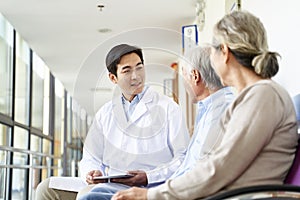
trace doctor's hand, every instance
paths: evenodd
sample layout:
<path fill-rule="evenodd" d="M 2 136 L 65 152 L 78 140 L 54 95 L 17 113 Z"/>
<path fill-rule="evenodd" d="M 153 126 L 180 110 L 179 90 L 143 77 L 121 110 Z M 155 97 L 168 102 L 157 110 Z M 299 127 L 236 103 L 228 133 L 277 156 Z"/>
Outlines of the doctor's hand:
<path fill-rule="evenodd" d="M 147 186 L 148 184 L 147 176 L 145 172 L 143 171 L 138 170 L 134 171 L 128 171 L 128 174 L 131 174 L 135 176 L 129 178 L 111 179 L 111 182 L 119 183 L 124 184 L 130 186 Z"/>
<path fill-rule="evenodd" d="M 93 170 L 89 172 L 88 172 L 86 176 L 86 182 L 89 184 L 94 184 L 107 182 L 107 180 L 95 180 L 92 178 L 102 176 L 102 172 L 99 170 Z"/>
<path fill-rule="evenodd" d="M 147 189 L 141 188 L 133 187 L 127 190 L 119 191 L 113 195 L 112 200 L 147 200 Z"/>

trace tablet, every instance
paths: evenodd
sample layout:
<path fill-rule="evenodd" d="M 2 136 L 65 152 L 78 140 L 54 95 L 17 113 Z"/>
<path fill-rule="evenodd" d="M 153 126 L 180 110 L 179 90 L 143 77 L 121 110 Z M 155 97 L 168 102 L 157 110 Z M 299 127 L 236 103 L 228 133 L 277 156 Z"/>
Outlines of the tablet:
<path fill-rule="evenodd" d="M 93 177 L 93 180 L 99 180 L 110 179 L 117 178 L 115 179 L 120 178 L 129 178 L 135 176 L 131 174 L 114 174 L 116 175 L 104 176 Z"/>

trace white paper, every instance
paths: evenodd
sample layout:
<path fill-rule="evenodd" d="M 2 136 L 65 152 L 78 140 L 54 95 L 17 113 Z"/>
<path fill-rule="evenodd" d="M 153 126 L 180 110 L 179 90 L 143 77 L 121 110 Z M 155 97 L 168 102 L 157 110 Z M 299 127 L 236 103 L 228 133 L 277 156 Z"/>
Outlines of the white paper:
<path fill-rule="evenodd" d="M 62 190 L 69 191 L 78 192 L 82 189 L 88 185 L 88 184 L 81 179 L 82 178 L 76 177 L 50 177 L 49 188 L 57 189 Z"/>

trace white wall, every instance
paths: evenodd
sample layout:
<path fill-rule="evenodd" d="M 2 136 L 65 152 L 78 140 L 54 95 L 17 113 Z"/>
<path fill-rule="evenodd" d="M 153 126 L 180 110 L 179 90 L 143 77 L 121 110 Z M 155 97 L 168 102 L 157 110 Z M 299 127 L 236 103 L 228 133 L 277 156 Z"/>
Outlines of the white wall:
<path fill-rule="evenodd" d="M 269 50 L 278 52 L 281 56 L 279 60 L 280 68 L 278 73 L 273 79 L 278 82 L 287 89 L 291 96 L 293 96 L 300 93 L 300 61 L 297 59 L 300 58 L 300 36 L 300 11 L 299 13 L 300 4 L 300 0 L 241 0 L 241 8 L 250 12 L 260 18 L 266 29 L 268 37 Z M 206 23 L 204 28 L 199 37 L 201 43 L 211 42 L 213 25 L 225 14 L 225 1 L 217 0 L 206 0 Z"/>
<path fill-rule="evenodd" d="M 277 51 L 281 56 L 279 73 L 273 78 L 287 89 L 291 96 L 300 93 L 300 60 L 299 62 L 300 54 L 300 49 L 298 49 L 300 46 L 300 14 L 299 10 L 300 6 L 300 0 L 242 0 L 242 9 L 246 10 L 256 15 L 261 20 L 265 27 L 267 31 L 269 46 L 270 51 Z"/>
<path fill-rule="evenodd" d="M 279 60 L 280 68 L 278 73 L 273 79 L 278 82 L 287 89 L 291 96 L 294 96 L 300 92 L 300 60 L 298 61 L 300 57 L 300 13 L 298 10 L 300 7 L 300 0 L 241 0 L 241 6 L 243 10 L 247 10 L 260 18 L 266 29 L 268 37 L 269 50 L 278 52 L 281 56 Z M 212 39 L 212 31 L 215 23 L 225 15 L 225 0 L 206 0 L 205 17 L 205 24 L 203 30 L 199 34 L 199 43 L 210 43 Z M 182 107 L 186 114 L 187 111 L 189 102 L 183 102 L 186 100 L 185 91 L 182 84 L 179 80 L 179 94 Z M 194 122 L 189 121 L 189 127 Z M 187 116 L 186 117 L 191 118 L 191 116 Z M 191 111 L 189 111 L 190 115 Z"/>
<path fill-rule="evenodd" d="M 205 17 L 205 24 L 203 29 L 200 33 L 199 31 L 199 43 L 211 43 L 212 39 L 212 32 L 214 24 L 220 19 L 224 16 L 225 12 L 225 1 L 223 0 L 206 0 Z"/>

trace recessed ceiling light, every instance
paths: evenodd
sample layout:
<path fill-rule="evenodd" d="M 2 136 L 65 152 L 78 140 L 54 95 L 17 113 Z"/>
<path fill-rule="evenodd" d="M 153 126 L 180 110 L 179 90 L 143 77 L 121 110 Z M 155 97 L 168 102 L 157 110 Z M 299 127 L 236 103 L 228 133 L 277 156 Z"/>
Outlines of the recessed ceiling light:
<path fill-rule="evenodd" d="M 98 4 L 97 7 L 99 10 L 100 11 L 102 11 L 105 6 L 102 4 Z"/>

